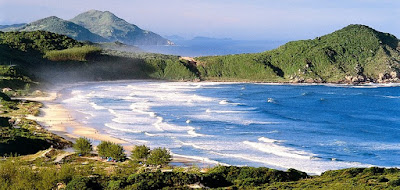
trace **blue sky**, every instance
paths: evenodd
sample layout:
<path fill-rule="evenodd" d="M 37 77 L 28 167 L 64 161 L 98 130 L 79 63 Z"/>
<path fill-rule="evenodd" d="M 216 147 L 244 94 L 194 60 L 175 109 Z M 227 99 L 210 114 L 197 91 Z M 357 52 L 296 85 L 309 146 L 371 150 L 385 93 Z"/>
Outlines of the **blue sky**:
<path fill-rule="evenodd" d="M 110 11 L 122 18 L 141 27 L 163 35 L 178 35 L 188 38 L 196 36 L 205 36 L 222 38 L 227 37 L 238 39 L 256 40 L 260 39 L 273 40 L 290 40 L 314 38 L 332 32 L 349 24 L 365 24 L 381 31 L 388 32 L 400 37 L 400 1 L 396 0 L 246 0 L 123 0 L 18 0 L 0 0 L 0 24 L 8 24 L 34 21 L 49 16 L 57 16 L 64 19 L 70 19 L 80 13 L 91 9 L 106 10 Z"/>

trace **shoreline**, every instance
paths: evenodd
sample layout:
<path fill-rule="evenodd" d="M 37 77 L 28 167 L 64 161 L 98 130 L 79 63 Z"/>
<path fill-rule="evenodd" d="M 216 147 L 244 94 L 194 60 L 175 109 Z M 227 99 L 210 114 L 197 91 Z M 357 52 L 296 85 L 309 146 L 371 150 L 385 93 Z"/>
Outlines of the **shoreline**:
<path fill-rule="evenodd" d="M 66 87 L 60 89 L 62 90 L 50 91 L 45 93 L 49 96 L 27 97 L 16 98 L 22 100 L 41 102 L 44 106 L 40 109 L 40 113 L 38 116 L 28 115 L 24 118 L 36 121 L 44 129 L 50 132 L 58 135 L 70 141 L 74 141 L 80 137 L 85 137 L 91 140 L 102 141 L 109 141 L 117 144 L 121 144 L 124 148 L 127 155 L 130 155 L 130 152 L 135 145 L 123 140 L 104 133 L 100 133 L 99 131 L 92 127 L 86 125 L 79 122 L 72 116 L 71 111 L 64 107 L 58 100 L 62 96 L 61 91 L 66 88 L 71 87 L 70 85 Z M 201 166 L 201 168 L 205 168 L 216 164 L 205 163 L 204 161 L 191 158 L 182 155 L 178 155 L 171 153 L 172 157 L 170 164 L 177 166 Z M 95 147 L 97 146 L 93 145 Z"/>
<path fill-rule="evenodd" d="M 18 98 L 21 99 L 36 101 L 43 103 L 43 108 L 40 109 L 40 115 L 36 117 L 34 116 L 28 116 L 25 118 L 37 121 L 44 129 L 61 136 L 72 141 L 79 137 L 86 137 L 92 140 L 96 140 L 94 145 L 100 141 L 110 141 L 122 145 L 126 151 L 128 156 L 134 145 L 138 145 L 131 142 L 126 142 L 131 140 L 129 139 L 119 139 L 114 137 L 110 134 L 103 132 L 103 127 L 92 127 L 78 121 L 79 115 L 74 114 L 79 111 L 72 109 L 66 109 L 61 101 L 69 94 L 66 89 L 77 86 L 83 86 L 87 84 L 96 83 L 96 82 L 82 82 L 75 84 L 63 84 L 51 91 L 47 90 L 48 96 L 42 97 L 34 97 Z M 203 158 L 196 158 L 195 156 L 179 155 L 171 152 L 172 158 L 171 165 L 185 166 L 196 165 L 203 168 L 208 166 L 225 165 L 224 163 L 211 162 Z M 350 85 L 326 84 L 296 84 L 274 83 L 253 83 L 256 85 L 292 85 L 311 86 L 315 85 L 320 86 L 325 86 L 351 88 L 368 88 L 391 87 L 398 87 L 400 83 L 378 84 L 380 83 L 358 86 Z M 118 81 L 98 81 L 98 82 L 115 83 L 132 81 L 133 82 L 144 82 L 187 83 L 190 85 L 225 84 L 235 84 L 239 83 L 248 84 L 243 82 L 214 82 L 204 81 L 200 82 L 166 81 L 144 80 L 120 80 Z M 316 174 L 318 173 L 310 172 L 312 174 Z"/>

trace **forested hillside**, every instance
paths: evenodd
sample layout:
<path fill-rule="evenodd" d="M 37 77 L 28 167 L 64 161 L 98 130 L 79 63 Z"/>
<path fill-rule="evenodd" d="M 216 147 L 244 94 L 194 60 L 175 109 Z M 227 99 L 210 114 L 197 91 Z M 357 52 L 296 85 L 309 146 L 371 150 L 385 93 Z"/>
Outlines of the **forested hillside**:
<path fill-rule="evenodd" d="M 39 82 L 49 83 L 54 82 L 69 82 L 80 81 L 103 80 L 130 79 L 156 79 L 179 80 L 194 80 L 198 78 L 196 73 L 192 72 L 192 67 L 186 60 L 180 60 L 178 56 L 171 56 L 158 54 L 144 53 L 133 53 L 108 50 L 104 50 L 96 46 L 91 45 L 92 43 L 85 44 L 66 36 L 44 31 L 34 31 L 32 32 L 0 32 L 0 64 L 6 69 L 11 67 L 23 73 L 23 77 L 19 74 L 14 76 L 4 75 L 3 80 L 20 80 L 23 84 L 6 86 L 1 87 L 10 87 L 19 88 L 23 87 L 27 84 Z"/>
<path fill-rule="evenodd" d="M 390 34 L 377 31 L 367 26 L 361 25 L 350 25 L 342 29 L 327 35 L 311 40 L 303 40 L 290 42 L 276 49 L 262 53 L 220 56 L 200 57 L 195 59 L 198 61 L 198 69 L 203 80 L 255 81 L 274 82 L 347 82 L 353 83 L 364 82 L 395 82 L 399 81 L 400 62 L 400 55 L 399 40 L 394 36 Z"/>

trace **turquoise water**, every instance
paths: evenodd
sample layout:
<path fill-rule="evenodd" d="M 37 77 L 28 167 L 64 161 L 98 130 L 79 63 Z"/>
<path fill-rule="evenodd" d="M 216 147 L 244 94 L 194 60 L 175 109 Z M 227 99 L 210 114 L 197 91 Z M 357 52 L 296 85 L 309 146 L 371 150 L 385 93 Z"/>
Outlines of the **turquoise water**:
<path fill-rule="evenodd" d="M 278 85 L 239 83 L 204 83 L 137 81 L 122 81 L 120 82 L 110 82 L 88 83 L 65 90 L 70 96 L 62 101 L 65 106 L 78 112 L 80 116 L 78 120 L 103 132 L 125 140 L 133 144 L 145 144 L 151 147 L 167 147 L 172 153 L 198 159 L 206 164 L 217 164 L 263 166 L 279 169 L 295 168 L 310 173 L 318 174 L 326 170 L 353 167 L 381 166 L 400 167 L 400 87 L 352 86 L 294 85 Z"/>

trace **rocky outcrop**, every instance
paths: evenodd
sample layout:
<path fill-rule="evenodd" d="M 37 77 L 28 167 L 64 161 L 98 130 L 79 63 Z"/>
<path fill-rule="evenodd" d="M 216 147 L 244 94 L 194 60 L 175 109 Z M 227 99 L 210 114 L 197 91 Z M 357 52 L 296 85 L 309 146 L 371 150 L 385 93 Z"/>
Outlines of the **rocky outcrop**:
<path fill-rule="evenodd" d="M 398 82 L 400 82 L 400 73 L 397 71 L 390 71 L 392 72 L 383 73 L 379 73 L 378 78 L 376 82 L 381 83 Z"/>

